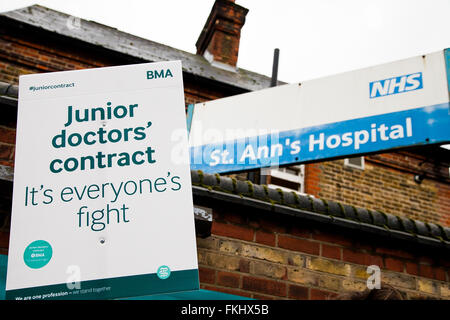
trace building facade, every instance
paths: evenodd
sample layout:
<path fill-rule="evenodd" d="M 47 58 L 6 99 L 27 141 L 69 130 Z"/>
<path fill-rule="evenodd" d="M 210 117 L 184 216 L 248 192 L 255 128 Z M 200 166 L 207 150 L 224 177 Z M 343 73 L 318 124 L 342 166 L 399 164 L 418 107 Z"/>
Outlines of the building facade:
<path fill-rule="evenodd" d="M 246 172 L 225 176 L 192 172 L 194 204 L 212 209 L 213 218 L 205 233 L 198 232 L 198 258 L 202 288 L 262 299 L 319 299 L 332 298 L 344 291 L 366 289 L 367 266 L 374 265 L 380 268 L 383 281 L 396 287 L 408 297 L 450 298 L 449 274 L 450 224 L 450 151 L 434 145 L 352 159 L 344 159 L 271 170 L 264 186 L 259 184 L 259 172 Z M 262 89 L 270 86 L 270 78 L 237 67 L 240 34 L 248 10 L 231 1 L 217 0 L 196 43 L 197 53 L 192 54 L 128 34 L 94 22 L 82 20 L 37 5 L 0 14 L 0 166 L 0 254 L 7 254 L 13 178 L 18 76 L 24 74 L 70 70 L 168 60 L 182 60 L 186 105 Z"/>

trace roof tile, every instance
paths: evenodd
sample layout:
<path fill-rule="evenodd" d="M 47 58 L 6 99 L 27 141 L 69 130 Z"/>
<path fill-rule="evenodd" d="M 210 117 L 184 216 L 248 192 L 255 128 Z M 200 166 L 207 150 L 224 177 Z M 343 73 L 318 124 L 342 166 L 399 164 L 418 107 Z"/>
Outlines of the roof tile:
<path fill-rule="evenodd" d="M 402 225 L 404 231 L 408 232 L 409 233 L 415 234 L 416 232 L 415 226 L 412 220 L 408 218 L 403 217 L 399 217 L 399 219 Z"/>
<path fill-rule="evenodd" d="M 356 212 L 359 220 L 362 222 L 369 224 L 372 224 L 372 220 L 371 215 L 370 215 L 368 210 L 364 208 L 356 208 Z"/>
<path fill-rule="evenodd" d="M 450 241 L 450 228 L 448 227 L 442 227 L 443 235 L 445 236 L 446 240 Z"/>
<path fill-rule="evenodd" d="M 203 179 L 202 184 L 207 185 L 211 187 L 214 187 L 219 184 L 216 177 L 213 175 L 209 175 L 209 174 L 207 175 L 203 175 Z"/>
<path fill-rule="evenodd" d="M 297 202 L 297 198 L 295 197 L 295 193 L 293 192 L 284 192 L 284 194 L 283 198 L 284 204 L 291 206 L 296 206 Z"/>
<path fill-rule="evenodd" d="M 267 201 L 268 200 L 268 196 L 266 193 L 264 186 L 255 184 L 253 186 L 253 196 L 258 199 L 265 200 Z"/>
<path fill-rule="evenodd" d="M 373 224 L 377 225 L 378 226 L 383 227 L 388 224 L 387 223 L 386 218 L 384 214 L 378 211 L 371 210 L 370 212 L 372 216 L 373 220 Z"/>
<path fill-rule="evenodd" d="M 191 170 L 191 178 L 192 184 L 200 184 L 200 180 L 199 173 L 197 171 L 193 170 Z"/>
<path fill-rule="evenodd" d="M 277 189 L 268 188 L 268 195 L 269 199 L 277 203 L 283 203 L 283 191 L 280 189 L 279 188 Z"/>
<path fill-rule="evenodd" d="M 321 199 L 310 197 L 310 199 L 312 203 L 312 211 L 319 213 L 326 214 L 328 214 L 327 206 L 326 206 L 325 202 Z"/>
<path fill-rule="evenodd" d="M 297 208 L 303 210 L 311 211 L 313 210 L 312 206 L 312 202 L 308 196 L 304 195 L 300 195 L 296 194 L 298 196 L 296 197 L 297 203 Z"/>
<path fill-rule="evenodd" d="M 219 186 L 220 190 L 227 192 L 234 192 L 234 189 L 232 180 L 230 178 L 222 177 L 221 175 Z"/>
<path fill-rule="evenodd" d="M 356 212 L 356 208 L 353 206 L 348 205 L 344 204 L 343 203 L 344 214 L 347 219 L 355 220 L 359 220 L 358 219 Z"/>
<path fill-rule="evenodd" d="M 398 217 L 394 215 L 387 213 L 386 212 L 387 224 L 388 228 L 395 230 L 403 230 L 401 223 Z"/>
<path fill-rule="evenodd" d="M 415 220 L 414 221 L 416 227 L 417 233 L 418 234 L 424 236 L 429 236 L 430 234 L 428 229 L 425 223 L 421 221 Z"/>
<path fill-rule="evenodd" d="M 338 217 L 344 217 L 344 214 L 342 205 L 336 202 L 332 201 L 327 201 L 328 205 L 328 214 Z"/>
<path fill-rule="evenodd" d="M 236 188 L 235 192 L 238 194 L 243 195 L 252 196 L 252 192 L 250 190 L 249 185 L 247 181 L 236 180 Z"/>
<path fill-rule="evenodd" d="M 427 223 L 428 227 L 429 227 L 430 235 L 436 238 L 442 238 L 442 233 L 441 228 L 437 225 L 433 223 Z"/>

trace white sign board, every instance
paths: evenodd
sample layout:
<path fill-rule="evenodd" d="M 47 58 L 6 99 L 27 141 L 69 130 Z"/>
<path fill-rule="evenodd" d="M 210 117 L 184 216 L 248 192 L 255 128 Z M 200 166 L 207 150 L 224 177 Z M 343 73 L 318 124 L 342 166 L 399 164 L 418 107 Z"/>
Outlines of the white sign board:
<path fill-rule="evenodd" d="M 448 70 L 450 62 L 448 50 L 318 79 L 251 92 L 195 105 L 190 122 L 191 168 L 209 172 L 227 172 L 272 166 L 299 163 L 385 151 L 396 148 L 428 144 L 444 143 L 450 141 L 449 92 Z"/>
<path fill-rule="evenodd" d="M 6 291 L 7 299 L 97 299 L 138 296 L 159 293 L 199 289 L 198 270 L 189 159 L 173 159 L 172 150 L 175 144 L 187 144 L 187 134 L 174 142 L 171 138 L 174 131 L 186 132 L 185 109 L 181 62 L 175 61 L 21 76 L 19 83 L 19 99 L 12 215 Z"/>

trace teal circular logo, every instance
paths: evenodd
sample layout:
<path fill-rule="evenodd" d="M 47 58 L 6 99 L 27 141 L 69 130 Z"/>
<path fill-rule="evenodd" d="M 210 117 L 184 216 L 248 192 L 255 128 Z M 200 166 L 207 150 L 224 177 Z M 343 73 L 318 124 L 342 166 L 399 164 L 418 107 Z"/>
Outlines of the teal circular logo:
<path fill-rule="evenodd" d="M 29 267 L 33 269 L 38 269 L 43 267 L 48 264 L 48 263 L 52 257 L 52 248 L 50 244 L 46 241 L 42 240 L 37 240 L 28 245 L 25 250 L 23 256 L 25 264 Z"/>
<path fill-rule="evenodd" d="M 169 267 L 164 265 L 158 268 L 157 273 L 158 278 L 163 279 L 163 280 L 168 278 L 170 276 L 171 272 Z"/>

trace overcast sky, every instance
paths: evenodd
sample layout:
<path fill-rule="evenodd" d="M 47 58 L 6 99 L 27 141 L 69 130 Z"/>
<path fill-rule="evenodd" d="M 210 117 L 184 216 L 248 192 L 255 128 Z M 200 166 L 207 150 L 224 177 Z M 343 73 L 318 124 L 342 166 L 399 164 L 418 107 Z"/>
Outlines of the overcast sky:
<path fill-rule="evenodd" d="M 450 11 L 450 0 L 308 0 L 237 0 L 236 3 L 250 9 L 242 31 L 238 67 L 271 76 L 274 47 L 280 49 L 280 59 L 279 80 L 287 82 L 296 82 L 406 58 L 439 50 L 450 46 L 450 28 L 448 22 Z M 93 20 L 116 28 L 123 31 L 189 52 L 195 53 L 195 44 L 215 0 L 197 0 L 193 1 L 173 0 L 125 0 L 83 0 L 71 1 L 49 0 L 11 0 L 0 2 L 0 11 L 8 11 L 37 3 L 47 7 L 89 20 Z"/>

